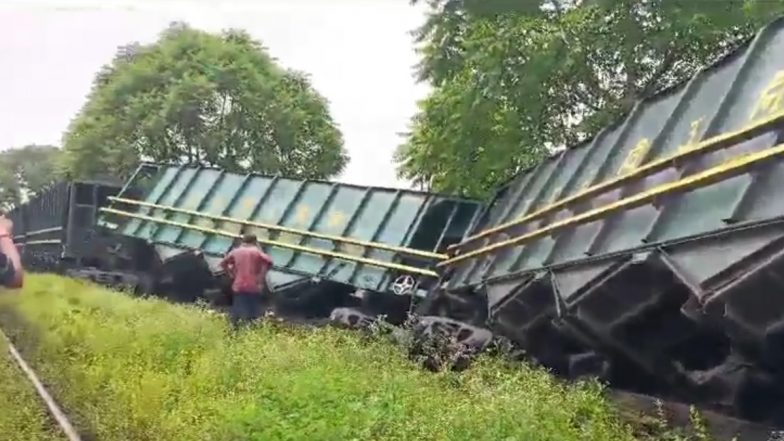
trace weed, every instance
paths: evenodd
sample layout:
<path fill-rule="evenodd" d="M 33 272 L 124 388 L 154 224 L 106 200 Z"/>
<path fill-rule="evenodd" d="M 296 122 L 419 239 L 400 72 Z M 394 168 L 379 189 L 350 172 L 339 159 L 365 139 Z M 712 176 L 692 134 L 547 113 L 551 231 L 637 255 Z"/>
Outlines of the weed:
<path fill-rule="evenodd" d="M 33 387 L 12 359 L 8 351 L 7 343 L 4 339 L 0 339 L 0 397 L 3 401 L 0 405 L 0 437 L 6 441 L 52 441 L 65 439 L 58 431 L 57 426 L 49 419 L 44 405 L 34 391 Z"/>
<path fill-rule="evenodd" d="M 459 372 L 452 368 L 466 352 L 440 334 L 429 342 L 377 322 L 364 334 L 329 327 L 316 329 L 294 326 L 271 318 L 237 333 L 230 332 L 225 318 L 196 305 L 173 305 L 159 300 L 134 298 L 85 283 L 52 276 L 29 276 L 23 293 L 0 298 L 0 319 L 14 334 L 63 406 L 71 412 L 77 424 L 88 429 L 99 440 L 472 440 L 548 440 L 615 441 L 635 439 L 632 430 L 605 399 L 600 385 L 588 382 L 567 386 L 537 367 L 488 356 L 472 357 L 473 368 Z M 430 360 L 435 374 L 416 368 L 416 363 Z M 407 353 L 389 341 L 407 342 Z M 5 320 L 16 315 L 20 320 Z"/>

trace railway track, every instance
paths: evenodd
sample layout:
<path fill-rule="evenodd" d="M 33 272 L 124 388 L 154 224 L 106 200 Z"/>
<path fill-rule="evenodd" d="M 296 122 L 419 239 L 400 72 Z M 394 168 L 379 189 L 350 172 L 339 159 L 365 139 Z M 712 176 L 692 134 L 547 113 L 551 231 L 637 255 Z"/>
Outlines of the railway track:
<path fill-rule="evenodd" d="M 1 329 L 0 336 L 7 344 L 9 354 L 13 360 L 33 387 L 36 393 L 46 407 L 53 424 L 57 426 L 59 430 L 65 437 L 69 441 L 83 441 L 83 439 L 76 430 L 66 415 L 43 384 L 38 376 L 35 372 L 24 359 L 13 343 Z"/>

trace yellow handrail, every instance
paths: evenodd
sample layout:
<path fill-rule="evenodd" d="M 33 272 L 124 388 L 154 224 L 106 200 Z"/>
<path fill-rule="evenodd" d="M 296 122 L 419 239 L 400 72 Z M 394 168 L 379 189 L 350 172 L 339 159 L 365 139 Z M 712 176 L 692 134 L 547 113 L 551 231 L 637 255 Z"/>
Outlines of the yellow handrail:
<path fill-rule="evenodd" d="M 438 274 L 434 271 L 372 259 L 320 249 L 259 238 L 260 243 L 312 254 L 321 255 L 374 266 L 384 268 L 396 270 L 433 277 L 438 277 Z M 104 207 L 100 211 L 137 219 L 164 224 L 197 231 L 239 239 L 240 235 L 227 231 L 204 227 L 163 219 L 153 217 Z"/>
<path fill-rule="evenodd" d="M 170 206 L 162 205 L 141 201 L 117 197 L 109 197 L 108 199 L 117 202 L 157 209 L 165 210 L 218 221 L 290 233 L 321 239 L 380 249 L 405 254 L 441 260 L 447 258 L 447 255 L 408 248 L 344 237 L 325 234 L 276 225 L 262 223 L 246 220 L 242 220 L 225 216 L 208 214 L 192 210 L 183 209 Z"/>
<path fill-rule="evenodd" d="M 23 235 L 26 236 L 31 236 L 55 232 L 62 231 L 62 227 L 52 227 L 54 228 L 49 228 L 38 230 L 27 232 Z"/>
<path fill-rule="evenodd" d="M 670 155 L 641 166 L 630 172 L 613 179 L 593 185 L 571 196 L 562 199 L 531 213 L 468 237 L 461 242 L 450 246 L 446 249 L 451 252 L 479 239 L 540 218 L 548 214 L 554 213 L 570 204 L 581 201 L 617 188 L 633 180 L 649 176 L 672 166 L 674 162 L 685 160 L 703 154 L 708 153 L 732 146 L 744 140 L 761 134 L 784 121 L 784 112 L 779 112 L 769 117 L 736 131 L 718 135 L 696 144 L 690 149 Z"/>
<path fill-rule="evenodd" d="M 659 185 L 648 190 L 603 206 L 551 224 L 547 226 L 519 236 L 451 258 L 437 264 L 436 267 L 444 267 L 474 257 L 492 252 L 502 248 L 523 243 L 523 242 L 550 234 L 564 228 L 591 221 L 610 214 L 623 210 L 637 207 L 650 202 L 656 198 L 668 194 L 688 190 L 708 185 L 728 175 L 741 172 L 750 166 L 784 153 L 784 143 L 770 148 L 731 159 L 721 164 L 701 172 L 679 180 Z"/>

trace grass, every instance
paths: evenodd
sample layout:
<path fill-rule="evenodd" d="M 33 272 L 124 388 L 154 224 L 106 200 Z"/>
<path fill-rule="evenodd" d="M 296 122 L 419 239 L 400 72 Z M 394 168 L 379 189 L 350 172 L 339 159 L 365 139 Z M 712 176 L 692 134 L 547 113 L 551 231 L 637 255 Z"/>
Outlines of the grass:
<path fill-rule="evenodd" d="M 35 393 L 33 388 L 22 371 L 18 368 L 8 352 L 8 347 L 5 339 L 0 339 L 0 390 L 0 433 L 0 439 L 7 441 L 47 441 L 64 440 L 65 438 L 59 434 L 56 428 L 50 421 L 43 404 Z"/>
<path fill-rule="evenodd" d="M 307 329 L 268 323 L 236 335 L 229 333 L 223 317 L 192 306 L 175 306 L 162 301 L 137 299 L 80 282 L 47 275 L 29 277 L 23 292 L 1 296 L 0 307 L 2 323 L 82 431 L 99 440 L 338 440 L 517 440 L 610 441 L 635 439 L 631 428 L 621 420 L 596 385 L 564 386 L 541 370 L 519 365 L 513 368 L 494 358 L 480 358 L 468 372 L 433 374 L 418 368 L 396 347 L 382 341 L 363 339 L 353 332 L 329 328 Z"/>

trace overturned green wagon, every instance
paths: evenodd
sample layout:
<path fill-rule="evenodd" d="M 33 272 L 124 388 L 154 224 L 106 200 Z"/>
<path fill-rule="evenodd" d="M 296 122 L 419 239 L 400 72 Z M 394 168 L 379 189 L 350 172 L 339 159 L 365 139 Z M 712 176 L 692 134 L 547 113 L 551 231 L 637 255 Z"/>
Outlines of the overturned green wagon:
<path fill-rule="evenodd" d="M 702 402 L 755 419 L 780 417 L 784 398 L 784 222 L 784 173 L 782 135 L 784 117 L 784 21 L 778 20 L 762 30 L 753 41 L 682 85 L 638 103 L 625 120 L 600 132 L 591 140 L 558 153 L 516 177 L 499 191 L 469 236 L 449 250 L 450 257 L 437 265 L 445 274 L 443 286 L 428 299 L 429 312 L 454 317 L 458 306 L 463 321 L 489 328 L 516 341 L 543 364 L 573 376 L 591 372 L 646 392 L 658 390 L 679 398 Z"/>
<path fill-rule="evenodd" d="M 479 216 L 482 206 L 480 202 L 416 191 L 359 186 L 330 182 L 227 172 L 217 168 L 179 165 L 143 164 L 103 213 L 101 224 L 124 236 L 149 243 L 168 274 L 178 275 L 191 293 L 198 289 L 205 279 L 194 274 L 220 274 L 219 261 L 235 244 L 239 235 L 249 232 L 255 233 L 266 252 L 273 258 L 275 271 L 269 276 L 273 289 L 295 285 L 299 293 L 305 290 L 300 283 L 315 283 L 319 288 L 310 290 L 324 297 L 360 290 L 367 295 L 422 296 L 437 279 L 434 264 L 445 257 L 446 248 L 460 240 Z"/>

